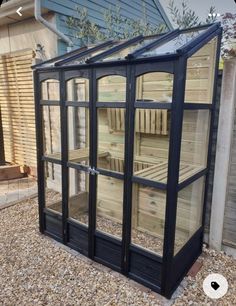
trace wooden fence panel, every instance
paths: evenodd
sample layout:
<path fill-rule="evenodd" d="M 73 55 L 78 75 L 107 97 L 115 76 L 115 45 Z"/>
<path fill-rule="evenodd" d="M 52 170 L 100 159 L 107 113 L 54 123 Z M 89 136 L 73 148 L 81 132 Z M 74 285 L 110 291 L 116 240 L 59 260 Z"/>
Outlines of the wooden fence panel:
<path fill-rule="evenodd" d="M 34 94 L 33 87 L 33 77 L 31 68 L 35 55 L 32 49 L 23 50 L 23 51 L 6 54 L 0 56 L 0 101 L 2 116 L 2 124 L 4 141 L 5 155 L 5 161 L 28 166 L 32 168 L 36 168 L 36 151 L 35 128 Z"/>

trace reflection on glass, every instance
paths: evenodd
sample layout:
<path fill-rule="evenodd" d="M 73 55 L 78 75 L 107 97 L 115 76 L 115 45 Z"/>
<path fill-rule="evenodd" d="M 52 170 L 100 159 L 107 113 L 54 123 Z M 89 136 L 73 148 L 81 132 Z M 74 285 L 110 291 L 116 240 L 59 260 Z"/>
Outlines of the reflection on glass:
<path fill-rule="evenodd" d="M 81 223 L 88 225 L 88 218 L 89 196 L 89 174 L 85 172 L 70 168 L 69 171 L 69 205 L 68 203 L 69 217 L 70 217 Z"/>
<path fill-rule="evenodd" d="M 190 41 L 195 38 L 201 33 L 206 30 L 203 29 L 203 30 L 192 31 L 186 32 L 180 34 L 176 37 L 166 42 L 159 46 L 155 47 L 154 47 L 150 50 L 147 51 L 143 53 L 138 56 L 139 58 L 148 57 L 152 57 L 160 55 L 169 54 L 175 53 L 178 49 L 182 47 Z"/>
<path fill-rule="evenodd" d="M 123 207 L 123 181 L 108 176 L 98 175 L 97 180 L 97 194 L 96 217 L 96 229 L 116 237 L 117 238 L 121 239 L 122 235 L 122 229 Z"/>
<path fill-rule="evenodd" d="M 67 100 L 70 101 L 80 101 L 84 102 L 85 101 L 89 101 L 89 80 L 84 78 L 74 78 L 67 81 Z"/>
<path fill-rule="evenodd" d="M 61 172 L 61 165 L 56 164 L 49 162 L 44 162 L 45 180 L 45 206 L 50 209 L 58 213 L 62 213 L 62 186 L 61 177 L 62 179 Z"/>
<path fill-rule="evenodd" d="M 152 101 L 163 102 L 172 102 L 173 82 L 173 74 L 162 72 L 151 72 L 153 73 L 148 73 L 137 77 L 136 82 L 136 100 L 141 101 L 154 102 Z"/>
<path fill-rule="evenodd" d="M 98 158 L 97 163 L 99 168 L 119 172 L 124 172 L 124 150 L 125 128 L 125 109 L 119 108 L 102 108 L 98 110 Z"/>
<path fill-rule="evenodd" d="M 54 79 L 49 79 L 47 80 L 42 82 L 41 85 L 41 99 L 44 100 L 53 100 L 60 101 L 59 81 Z"/>
<path fill-rule="evenodd" d="M 134 184 L 133 187 L 132 217 L 132 225 L 131 242 L 149 251 L 154 252 L 161 256 L 162 256 L 163 251 L 164 229 L 165 221 L 166 195 L 165 191 L 158 190 L 153 188 L 138 184 Z"/>
<path fill-rule="evenodd" d="M 183 118 L 182 137 L 181 144 L 180 167 L 179 174 L 179 182 L 181 182 L 192 176 L 205 168 L 207 163 L 208 147 L 209 133 L 210 115 L 209 110 L 185 110 Z"/>
<path fill-rule="evenodd" d="M 144 178 L 144 179 L 151 180 L 163 183 L 167 183 L 168 160 L 169 148 L 170 115 L 170 112 L 167 110 L 151 109 L 136 109 L 135 114 L 135 126 L 134 149 L 134 175 Z"/>
<path fill-rule="evenodd" d="M 91 52 L 91 53 L 86 55 L 82 57 L 77 56 L 79 57 L 78 58 L 67 63 L 64 65 L 70 65 L 85 64 L 88 59 L 90 59 L 90 58 L 100 54 L 101 53 L 112 48 L 113 47 L 114 47 L 119 44 L 121 43 L 119 42 L 113 42 L 113 43 L 100 49 L 96 51 Z"/>
<path fill-rule="evenodd" d="M 205 177 L 201 177 L 201 178 L 191 184 L 185 188 L 180 191 L 178 195 L 177 210 L 176 222 L 175 243 L 175 254 L 180 250 L 191 237 L 200 227 L 202 223 L 202 215 L 204 195 Z"/>
<path fill-rule="evenodd" d="M 68 143 L 69 157 L 69 161 L 82 164 L 88 164 L 89 160 L 89 109 L 82 107 L 68 107 Z"/>
<path fill-rule="evenodd" d="M 61 159 L 61 135 L 60 114 L 60 107 L 58 106 L 52 106 L 44 105 L 46 106 L 42 106 L 43 124 L 43 139 L 44 155 L 46 155 L 52 158 L 59 159 Z"/>
<path fill-rule="evenodd" d="M 101 61 L 107 61 L 120 60 L 125 59 L 125 57 L 129 54 L 133 53 L 134 52 L 140 48 L 144 47 L 149 44 L 156 40 L 158 37 L 159 36 L 155 36 L 151 38 L 144 38 L 144 39 L 133 44 L 106 57 L 100 60 Z"/>
<path fill-rule="evenodd" d="M 187 62 L 187 73 L 186 80 L 185 99 L 185 103 L 212 103 L 213 88 L 214 84 L 215 64 L 217 44 L 217 38 L 214 38 L 207 44 L 189 58 Z"/>
<path fill-rule="evenodd" d="M 101 102 L 125 102 L 126 100 L 126 78 L 122 76 L 116 75 L 111 75 L 102 78 L 98 80 L 98 101 Z"/>

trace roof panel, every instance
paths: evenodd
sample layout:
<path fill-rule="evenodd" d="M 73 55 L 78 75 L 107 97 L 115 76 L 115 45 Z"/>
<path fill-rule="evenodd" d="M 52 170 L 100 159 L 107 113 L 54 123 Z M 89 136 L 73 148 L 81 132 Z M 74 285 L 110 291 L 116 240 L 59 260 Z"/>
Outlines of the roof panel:
<path fill-rule="evenodd" d="M 157 35 L 153 37 L 145 37 L 131 45 L 127 46 L 127 47 L 122 49 L 117 52 L 115 52 L 99 60 L 102 61 L 100 62 L 124 60 L 128 54 L 132 53 L 141 48 L 147 45 L 156 40 L 159 35 Z"/>
<path fill-rule="evenodd" d="M 146 51 L 141 54 L 136 57 L 138 58 L 142 58 L 159 56 L 160 55 L 171 54 L 176 53 L 178 49 L 179 49 L 188 43 L 206 30 L 206 28 L 192 31 L 188 31 L 180 32 L 180 34 L 172 39 L 147 51 Z"/>

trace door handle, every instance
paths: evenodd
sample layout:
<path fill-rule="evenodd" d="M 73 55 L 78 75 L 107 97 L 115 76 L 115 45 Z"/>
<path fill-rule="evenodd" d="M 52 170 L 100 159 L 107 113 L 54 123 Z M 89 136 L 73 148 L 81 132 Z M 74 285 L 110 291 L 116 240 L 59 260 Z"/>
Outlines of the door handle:
<path fill-rule="evenodd" d="M 88 170 L 88 171 L 91 175 L 95 175 L 99 174 L 99 170 L 98 172 L 93 166 L 93 168 L 89 167 Z"/>

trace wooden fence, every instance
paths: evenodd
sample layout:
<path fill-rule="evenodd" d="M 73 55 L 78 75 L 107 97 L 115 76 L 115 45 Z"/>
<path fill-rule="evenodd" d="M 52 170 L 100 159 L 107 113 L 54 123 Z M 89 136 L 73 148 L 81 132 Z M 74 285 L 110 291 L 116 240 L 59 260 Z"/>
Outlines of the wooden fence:
<path fill-rule="evenodd" d="M 2 126 L 4 139 L 5 157 L 6 161 L 28 166 L 33 170 L 36 166 L 36 152 L 35 129 L 34 93 L 33 86 L 33 79 L 31 67 L 35 55 L 33 50 L 28 49 L 20 52 L 5 54 L 0 56 L 0 100 L 2 119 Z"/>

